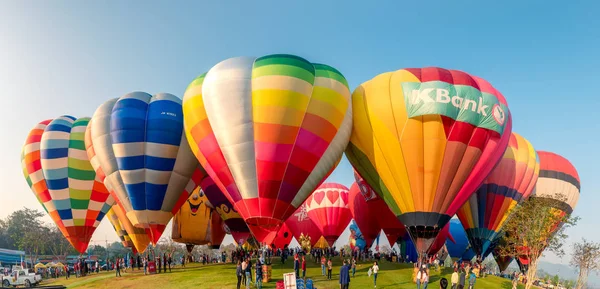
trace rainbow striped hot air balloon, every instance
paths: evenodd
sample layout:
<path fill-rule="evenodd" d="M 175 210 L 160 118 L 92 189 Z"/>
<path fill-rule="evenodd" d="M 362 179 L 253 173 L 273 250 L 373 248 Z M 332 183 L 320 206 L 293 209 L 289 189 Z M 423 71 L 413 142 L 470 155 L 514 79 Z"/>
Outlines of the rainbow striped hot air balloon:
<path fill-rule="evenodd" d="M 531 144 L 523 137 L 513 132 L 508 146 L 502 158 L 496 167 L 479 188 L 460 209 L 457 214 L 466 231 L 471 246 L 478 255 L 485 259 L 493 249 L 495 243 L 499 237 L 503 225 L 514 207 L 529 197 L 537 181 L 539 172 L 539 161 L 536 152 Z"/>
<path fill-rule="evenodd" d="M 232 58 L 221 62 L 193 81 L 187 89 L 184 98 L 185 129 L 192 148 L 200 163 L 225 194 L 248 225 L 256 238 L 261 242 L 270 243 L 281 225 L 303 202 L 322 181 L 339 160 L 348 141 L 351 127 L 351 110 L 350 95 L 347 82 L 340 72 L 329 66 L 311 63 L 299 57 L 290 55 L 269 55 L 260 58 L 248 57 Z"/>
<path fill-rule="evenodd" d="M 22 164 L 25 177 L 37 198 L 66 238 L 78 252 L 83 253 L 86 249 L 94 231 L 114 203 L 114 199 L 110 195 L 91 165 L 85 150 L 84 135 L 89 118 L 77 118 L 70 116 L 62 116 L 53 120 L 47 120 L 38 124 L 29 134 L 22 151 Z"/>
<path fill-rule="evenodd" d="M 142 92 L 133 92 L 121 97 L 107 101 L 98 108 L 92 117 L 91 132 L 91 144 L 95 151 L 99 166 L 106 175 L 104 183 L 125 211 L 128 218 L 134 226 L 145 228 L 153 243 L 157 243 L 167 224 L 184 203 L 192 192 L 198 185 L 200 179 L 193 178 L 194 173 L 198 168 L 198 163 L 190 150 L 183 131 L 183 118 L 181 100 L 173 95 L 165 93 L 153 95 Z"/>
<path fill-rule="evenodd" d="M 509 140 L 512 127 L 510 115 L 505 98 L 485 80 L 460 71 L 430 67 L 404 69 L 379 75 L 359 86 L 352 95 L 353 120 L 352 135 L 346 153 L 354 168 L 388 205 L 393 212 L 406 227 L 420 254 L 425 254 L 431 246 L 439 232 L 480 185 L 503 155 Z"/>

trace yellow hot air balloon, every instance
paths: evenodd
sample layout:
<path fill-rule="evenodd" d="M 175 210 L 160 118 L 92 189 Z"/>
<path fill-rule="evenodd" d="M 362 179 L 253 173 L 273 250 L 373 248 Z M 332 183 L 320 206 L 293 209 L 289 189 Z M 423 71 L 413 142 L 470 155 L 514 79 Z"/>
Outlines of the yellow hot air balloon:
<path fill-rule="evenodd" d="M 187 245 L 210 245 L 217 248 L 220 246 L 221 242 L 225 236 L 225 233 L 221 219 L 216 211 L 209 202 L 203 191 L 198 187 L 193 192 L 185 203 L 174 217 L 172 224 L 172 239 L 176 242 L 183 243 Z"/>

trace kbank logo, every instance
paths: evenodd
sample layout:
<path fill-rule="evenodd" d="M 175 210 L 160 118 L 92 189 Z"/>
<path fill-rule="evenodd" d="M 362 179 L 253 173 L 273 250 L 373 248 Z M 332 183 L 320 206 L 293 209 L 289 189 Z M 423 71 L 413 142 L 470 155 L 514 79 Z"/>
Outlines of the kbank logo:
<path fill-rule="evenodd" d="M 401 83 L 408 115 L 412 117 L 435 114 L 445 115 L 459 121 L 470 123 L 476 126 L 497 131 L 501 133 L 503 132 L 508 112 L 506 106 L 498 101 L 497 97 L 488 93 L 484 93 L 473 87 L 465 85 L 455 85 L 439 81 L 432 81 L 423 83 L 415 82 L 405 82 Z"/>

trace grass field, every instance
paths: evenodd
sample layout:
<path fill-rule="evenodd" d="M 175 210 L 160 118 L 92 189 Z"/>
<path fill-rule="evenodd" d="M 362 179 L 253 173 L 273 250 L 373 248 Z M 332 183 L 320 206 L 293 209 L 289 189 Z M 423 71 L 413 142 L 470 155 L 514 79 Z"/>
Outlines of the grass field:
<path fill-rule="evenodd" d="M 116 278 L 114 272 L 97 274 L 81 278 L 61 279 L 51 282 L 45 282 L 41 285 L 63 284 L 69 288 L 108 288 L 113 289 L 136 288 L 205 288 L 209 289 L 236 288 L 235 266 L 231 264 L 224 265 L 218 264 L 205 265 L 195 264 L 189 264 L 185 268 L 177 267 L 173 269 L 171 273 L 151 275 L 145 275 L 139 271 L 122 273 L 122 277 Z M 380 270 L 377 282 L 377 289 L 393 288 L 397 289 L 416 288 L 415 284 L 411 281 L 413 267 L 409 264 L 402 264 L 390 263 L 383 261 L 380 265 Z M 319 265 L 307 261 L 307 278 L 312 278 L 316 287 L 320 289 L 335 289 L 339 288 L 338 278 L 341 265 L 339 258 L 334 265 L 332 281 L 327 281 L 325 277 L 321 276 L 321 270 Z M 357 267 L 356 277 L 351 279 L 350 288 L 373 288 L 373 279 L 367 276 L 368 267 L 372 263 L 363 263 Z M 480 289 L 512 289 L 511 282 L 507 279 L 491 276 L 483 278 L 478 278 L 475 288 Z M 263 283 L 263 288 L 275 288 L 275 282 L 282 279 L 282 274 L 293 272 L 293 263 L 289 261 L 284 265 L 277 263 L 273 264 L 273 271 L 274 280 L 268 283 Z M 439 289 L 439 281 L 443 276 L 450 281 L 451 269 L 445 268 L 441 274 L 432 270 L 429 289 Z"/>

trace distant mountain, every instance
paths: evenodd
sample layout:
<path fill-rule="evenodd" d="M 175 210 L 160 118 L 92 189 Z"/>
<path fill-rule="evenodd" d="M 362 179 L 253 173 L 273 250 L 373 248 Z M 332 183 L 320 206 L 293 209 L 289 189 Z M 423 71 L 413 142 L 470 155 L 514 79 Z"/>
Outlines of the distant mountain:
<path fill-rule="evenodd" d="M 544 261 L 540 261 L 538 267 L 538 272 L 539 274 L 543 272 L 553 276 L 556 275 L 564 279 L 570 279 L 576 281 L 578 277 L 578 273 L 575 269 L 570 266 L 562 264 L 556 264 Z M 594 273 L 590 273 L 588 280 L 588 289 L 600 289 L 600 277 Z"/>

